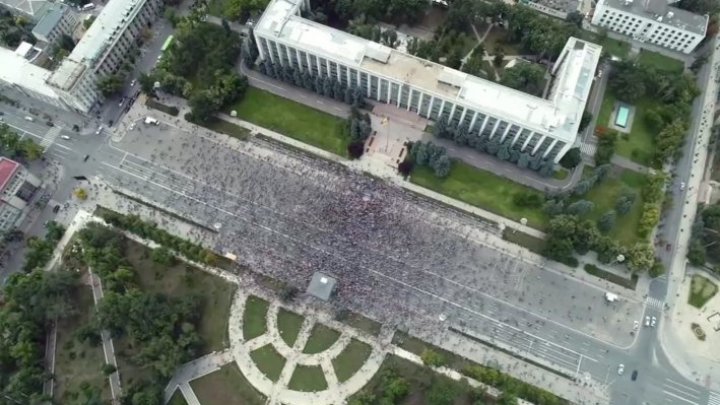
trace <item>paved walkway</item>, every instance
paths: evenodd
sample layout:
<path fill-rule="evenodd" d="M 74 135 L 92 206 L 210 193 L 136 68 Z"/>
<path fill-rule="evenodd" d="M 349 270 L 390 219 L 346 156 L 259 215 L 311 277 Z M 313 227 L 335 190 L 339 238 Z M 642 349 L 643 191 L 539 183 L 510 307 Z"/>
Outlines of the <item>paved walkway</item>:
<path fill-rule="evenodd" d="M 164 393 L 164 399 L 166 403 L 169 402 L 178 387 L 189 404 L 198 403 L 194 393 L 189 385 L 189 382 L 196 379 L 217 371 L 223 366 L 235 360 L 234 359 L 230 350 L 226 350 L 213 352 L 184 364 L 177 369 L 171 379 L 166 386 Z"/>

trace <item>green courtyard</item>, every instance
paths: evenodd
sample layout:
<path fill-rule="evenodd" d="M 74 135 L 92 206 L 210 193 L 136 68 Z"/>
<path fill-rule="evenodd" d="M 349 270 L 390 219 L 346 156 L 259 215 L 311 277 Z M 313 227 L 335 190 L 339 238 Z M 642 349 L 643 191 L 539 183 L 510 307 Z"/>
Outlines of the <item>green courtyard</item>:
<path fill-rule="evenodd" d="M 227 111 L 236 110 L 238 118 L 251 122 L 259 126 L 273 130 L 302 142 L 309 144 L 341 156 L 346 156 L 349 137 L 346 132 L 346 123 L 343 119 L 254 87 L 249 87 L 243 99 L 227 109 Z"/>
<path fill-rule="evenodd" d="M 717 294 L 718 286 L 709 279 L 701 275 L 696 274 L 691 277 L 690 295 L 689 293 L 688 303 L 694 307 L 702 309 L 705 304 Z"/>
<path fill-rule="evenodd" d="M 651 131 L 646 124 L 645 114 L 656 102 L 648 98 L 644 98 L 634 104 L 635 110 L 631 129 L 629 134 L 620 133 L 617 140 L 615 152 L 619 155 L 645 166 L 649 166 L 655 149 L 655 141 Z M 597 121 L 597 127 L 603 127 L 610 128 L 611 117 L 617 101 L 617 99 L 608 88 L 605 93 Z"/>
<path fill-rule="evenodd" d="M 649 66 L 662 71 L 674 72 L 679 74 L 683 72 L 684 68 L 684 63 L 681 61 L 664 55 L 659 53 L 649 51 L 642 49 L 638 56 L 638 62 L 642 65 Z"/>
<path fill-rule="evenodd" d="M 449 175 L 445 178 L 438 178 L 429 167 L 418 167 L 414 169 L 410 179 L 413 183 L 464 202 L 519 222 L 521 218 L 527 218 L 529 226 L 540 229 L 546 225 L 547 217 L 540 209 L 522 208 L 516 206 L 513 202 L 513 197 L 519 193 L 535 193 L 542 195 L 538 191 L 483 170 L 477 168 L 461 161 L 454 161 Z"/>

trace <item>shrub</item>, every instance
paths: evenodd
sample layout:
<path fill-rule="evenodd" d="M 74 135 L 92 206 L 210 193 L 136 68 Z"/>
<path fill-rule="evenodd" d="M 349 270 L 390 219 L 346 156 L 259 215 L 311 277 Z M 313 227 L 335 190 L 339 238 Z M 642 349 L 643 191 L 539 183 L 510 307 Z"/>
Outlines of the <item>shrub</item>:
<path fill-rule="evenodd" d="M 428 366 L 434 367 L 438 367 L 442 366 L 446 364 L 444 357 L 440 354 L 430 349 L 424 349 L 421 355 L 421 358 L 424 364 Z"/>

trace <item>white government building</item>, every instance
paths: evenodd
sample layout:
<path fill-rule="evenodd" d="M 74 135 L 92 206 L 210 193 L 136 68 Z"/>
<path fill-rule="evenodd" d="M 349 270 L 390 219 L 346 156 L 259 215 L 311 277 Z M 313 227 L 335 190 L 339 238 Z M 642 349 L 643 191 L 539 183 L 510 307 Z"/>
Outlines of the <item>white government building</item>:
<path fill-rule="evenodd" d="M 677 8 L 669 6 L 668 1 L 664 0 L 598 0 L 592 19 L 592 24 L 626 35 L 640 42 L 645 42 L 687 54 L 691 53 L 705 37 L 709 19 L 708 15 L 699 15 Z"/>
<path fill-rule="evenodd" d="M 557 162 L 576 143 L 579 125 L 590 92 L 601 51 L 598 45 L 574 38 L 569 39 L 552 70 L 553 82 L 547 99 L 534 96 L 402 52 L 305 19 L 299 14 L 309 5 L 301 0 L 272 0 L 255 26 L 254 31 L 261 59 L 309 72 L 316 76 L 331 76 L 346 86 L 359 86 L 364 90 L 366 97 L 395 105 L 433 120 L 443 116 L 452 124 L 467 123 L 471 134 L 481 134 L 493 138 L 498 137 L 501 142 L 511 139 L 513 148 Z"/>

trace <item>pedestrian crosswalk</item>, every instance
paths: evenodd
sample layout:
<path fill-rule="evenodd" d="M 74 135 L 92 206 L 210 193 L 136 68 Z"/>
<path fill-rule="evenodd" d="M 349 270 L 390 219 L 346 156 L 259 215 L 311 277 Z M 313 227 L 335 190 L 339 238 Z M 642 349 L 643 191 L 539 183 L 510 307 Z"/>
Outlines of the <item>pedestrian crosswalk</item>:
<path fill-rule="evenodd" d="M 594 156 L 597 148 L 597 144 L 593 142 L 591 142 L 583 141 L 580 146 L 580 149 L 582 153 L 586 155 L 591 157 Z"/>
<path fill-rule="evenodd" d="M 645 300 L 648 308 L 653 308 L 658 310 L 662 310 L 665 302 L 656 298 L 649 297 Z"/>
<path fill-rule="evenodd" d="M 708 401 L 708 405 L 720 405 L 720 393 L 715 392 L 711 391 L 709 397 Z"/>
<path fill-rule="evenodd" d="M 54 143 L 56 138 L 58 137 L 61 132 L 61 128 L 57 126 L 50 128 L 46 134 L 39 142 L 39 143 L 41 147 L 46 148 Z"/>

